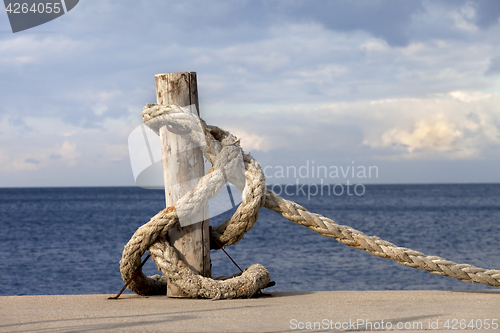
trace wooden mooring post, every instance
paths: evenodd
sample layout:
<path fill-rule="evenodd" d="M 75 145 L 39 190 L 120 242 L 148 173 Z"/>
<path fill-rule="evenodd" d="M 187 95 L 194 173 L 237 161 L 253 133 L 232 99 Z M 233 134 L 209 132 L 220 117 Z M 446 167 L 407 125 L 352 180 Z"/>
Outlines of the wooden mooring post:
<path fill-rule="evenodd" d="M 160 135 L 165 183 L 166 207 L 173 205 L 177 199 L 183 195 L 191 188 L 188 182 L 204 176 L 204 167 L 202 151 L 199 147 L 192 147 L 190 142 L 181 135 L 169 131 L 166 125 L 159 129 Z M 176 250 L 180 258 L 193 270 L 204 276 L 211 277 L 209 219 L 202 222 L 182 227 L 178 223 L 177 227 L 168 232 L 168 239 L 170 243 Z M 195 72 L 184 72 L 180 73 L 155 74 L 157 100 L 157 104 L 168 105 L 176 105 L 182 107 L 192 106 L 191 111 L 199 116 L 199 108 L 197 88 L 197 78 Z M 172 284 L 168 282 L 167 289 L 167 297 L 186 297 L 184 293 Z"/>

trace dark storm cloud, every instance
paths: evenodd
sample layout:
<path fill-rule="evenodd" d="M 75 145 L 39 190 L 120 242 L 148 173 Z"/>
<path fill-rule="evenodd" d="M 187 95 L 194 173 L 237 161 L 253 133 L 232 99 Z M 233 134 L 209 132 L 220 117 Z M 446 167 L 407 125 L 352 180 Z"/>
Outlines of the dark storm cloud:
<path fill-rule="evenodd" d="M 500 1 L 496 0 L 482 0 L 474 3 L 477 5 L 477 12 L 478 16 L 476 21 L 477 25 L 483 28 L 488 28 L 497 23 L 500 17 Z"/>
<path fill-rule="evenodd" d="M 365 0 L 359 1 L 344 1 L 285 1 L 281 2 L 279 7 L 284 13 L 288 14 L 288 19 L 293 19 L 304 22 L 317 22 L 332 30 L 347 32 L 349 31 L 362 30 L 387 41 L 389 45 L 406 45 L 410 40 L 407 29 L 413 15 L 424 10 L 424 8 L 421 1 L 400 1 L 396 0 L 376 1 Z"/>
<path fill-rule="evenodd" d="M 486 29 L 497 23 L 500 16 L 500 1 L 496 0 L 473 1 L 457 0 L 432 1 L 416 0 L 409 1 L 391 0 L 368 0 L 350 1 L 346 0 L 326 1 L 290 0 L 261 1 L 219 2 L 193 1 L 178 3 L 167 2 L 155 7 L 142 7 L 141 10 L 150 11 L 147 15 L 151 20 L 149 26 L 157 26 L 159 22 L 166 23 L 161 13 L 169 13 L 168 21 L 178 33 L 177 38 L 190 34 L 193 41 L 201 43 L 228 43 L 255 40 L 266 35 L 267 28 L 284 24 L 317 23 L 333 31 L 343 32 L 364 31 L 376 37 L 384 39 L 390 46 L 404 46 L 416 39 L 426 39 L 438 36 L 457 38 L 464 38 L 461 34 L 453 33 L 449 27 L 445 28 L 439 21 L 446 21 L 446 15 L 469 4 L 476 10 L 476 15 L 472 20 L 478 27 Z M 414 24 L 418 17 L 427 14 L 436 15 L 439 22 L 415 28 Z M 205 37 L 210 33 L 210 39 Z M 442 12 L 432 13 L 441 10 Z"/>
<path fill-rule="evenodd" d="M 492 58 L 489 66 L 487 71 L 486 72 L 487 75 L 496 75 L 500 74 L 500 56 L 498 56 L 493 58 Z"/>
<path fill-rule="evenodd" d="M 477 15 L 472 21 L 481 28 L 486 29 L 497 23 L 500 16 L 500 1 L 496 0 L 469 1 L 461 0 L 444 0 L 436 1 L 414 0 L 410 1 L 390 0 L 366 0 L 350 1 L 346 0 L 326 1 L 294 0 L 262 0 L 227 2 L 221 1 L 167 1 L 163 2 L 111 1 L 101 0 L 97 9 L 82 5 L 72 15 L 77 16 L 76 20 L 88 20 L 92 16 L 92 24 L 88 26 L 85 32 L 112 34 L 118 39 L 128 39 L 131 43 L 138 35 L 145 42 L 191 44 L 218 46 L 258 40 L 266 36 L 270 27 L 288 24 L 315 23 L 333 31 L 343 32 L 364 31 L 376 37 L 384 39 L 391 46 L 404 46 L 418 38 L 431 38 L 432 34 L 452 36 L 450 29 L 438 23 L 446 21 L 446 15 L 468 4 L 474 7 Z M 424 15 L 435 15 L 436 22 L 415 27 L 415 22 L 421 23 L 417 18 Z M 454 38 L 460 38 L 460 34 L 455 34 Z"/>

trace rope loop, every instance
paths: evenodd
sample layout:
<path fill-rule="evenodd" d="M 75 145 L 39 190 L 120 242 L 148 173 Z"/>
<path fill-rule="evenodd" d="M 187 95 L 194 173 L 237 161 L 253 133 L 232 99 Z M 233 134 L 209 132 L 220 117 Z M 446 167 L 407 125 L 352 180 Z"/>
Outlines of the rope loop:
<path fill-rule="evenodd" d="M 436 256 L 428 256 L 420 252 L 398 246 L 374 236 L 369 236 L 348 226 L 340 225 L 328 218 L 311 212 L 292 201 L 286 200 L 267 188 L 263 171 L 257 161 L 249 154 L 244 154 L 236 137 L 220 127 L 207 125 L 203 120 L 173 105 L 165 106 L 154 104 L 147 104 L 143 111 L 143 121 L 158 134 L 161 122 L 167 114 L 169 123 L 175 130 L 196 140 L 204 142 L 200 146 L 204 155 L 211 163 L 213 167 L 201 178 L 196 186 L 170 206 L 153 216 L 149 222 L 138 228 L 124 249 L 120 263 L 120 269 L 123 280 L 128 281 L 134 274 L 141 263 L 141 256 L 148 250 L 164 276 L 147 277 L 140 271 L 133 279 L 128 288 L 141 295 L 166 294 L 166 281 L 174 284 L 190 297 L 197 298 L 225 299 L 241 297 L 250 297 L 269 284 L 271 278 L 268 271 L 263 265 L 255 264 L 241 272 L 225 279 L 203 277 L 191 270 L 178 256 L 175 250 L 166 239 L 167 232 L 178 224 L 180 214 L 187 215 L 214 197 L 228 180 L 242 191 L 242 201 L 232 217 L 220 225 L 211 229 L 211 235 L 222 247 L 238 243 L 257 221 L 260 208 L 265 207 L 276 212 L 289 220 L 353 248 L 362 250 L 379 257 L 393 260 L 402 265 L 425 270 L 433 274 L 452 277 L 467 282 L 474 282 L 496 287 L 500 287 L 500 270 L 490 270 L 479 268 L 466 264 L 458 264 Z M 193 128 L 193 124 L 198 124 L 199 131 L 187 130 Z M 239 174 L 238 170 L 244 170 L 244 174 Z M 244 165 L 237 164 L 242 160 Z"/>

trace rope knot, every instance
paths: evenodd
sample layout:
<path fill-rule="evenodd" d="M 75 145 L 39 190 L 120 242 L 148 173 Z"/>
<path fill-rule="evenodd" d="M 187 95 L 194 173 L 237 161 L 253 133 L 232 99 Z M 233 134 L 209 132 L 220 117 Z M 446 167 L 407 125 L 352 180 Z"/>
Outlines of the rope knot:
<path fill-rule="evenodd" d="M 215 249 L 234 244 L 240 241 L 256 222 L 260 208 L 265 207 L 278 213 L 289 220 L 354 248 L 363 250 L 376 256 L 393 260 L 402 265 L 425 270 L 433 274 L 449 276 L 468 282 L 476 282 L 491 286 L 500 287 L 500 270 L 488 270 L 464 264 L 460 265 L 436 256 L 428 256 L 417 251 L 397 246 L 376 236 L 369 236 L 347 226 L 339 225 L 329 218 L 311 212 L 296 203 L 282 198 L 274 192 L 266 188 L 264 174 L 258 162 L 249 154 L 244 154 L 241 148 L 239 139 L 221 128 L 207 125 L 187 108 L 170 105 L 147 104 L 143 111 L 143 122 L 158 134 L 161 127 L 166 126 L 187 136 L 199 143 L 204 155 L 212 164 L 212 169 L 200 179 L 196 186 L 177 201 L 175 205 L 162 210 L 136 231 L 125 247 L 120 264 L 121 276 L 126 282 L 134 276 L 128 288 L 141 295 L 166 294 L 166 281 L 173 283 L 191 297 L 199 297 L 217 299 L 251 296 L 268 285 L 270 281 L 269 271 L 263 266 L 256 263 L 240 273 L 225 279 L 213 279 L 198 275 L 183 263 L 165 237 L 168 230 L 178 225 L 180 215 L 188 215 L 216 195 L 218 190 L 229 181 L 242 191 L 242 202 L 231 218 L 220 225 L 211 229 L 211 236 L 216 244 Z M 164 276 L 146 277 L 142 272 L 135 274 L 141 263 L 141 256 L 148 250 Z"/>
<path fill-rule="evenodd" d="M 183 133 L 198 144 L 206 158 L 212 163 L 212 169 L 198 181 L 197 186 L 177 200 L 174 206 L 168 207 L 157 214 L 147 223 L 139 228 L 125 247 L 120 264 L 122 278 L 126 281 L 132 277 L 138 266 L 145 251 L 149 251 L 154 261 L 167 279 L 147 277 L 141 272 L 135 276 L 128 288 L 141 295 L 165 294 L 167 280 L 178 287 L 191 297 L 218 298 L 248 297 L 269 285 L 270 275 L 265 267 L 257 264 L 249 267 L 243 273 L 225 280 L 216 280 L 196 274 L 180 259 L 165 237 L 167 232 L 178 224 L 180 216 L 188 217 L 204 205 L 229 181 L 242 191 L 242 202 L 232 217 L 217 227 L 211 228 L 211 237 L 222 246 L 233 245 L 241 240 L 245 232 L 251 229 L 257 220 L 259 209 L 263 206 L 265 199 L 265 177 L 258 163 L 249 154 L 245 155 L 240 146 L 240 140 L 233 135 L 219 127 L 206 125 L 204 121 L 191 113 L 188 107 L 180 107 L 172 105 L 147 104 L 143 110 L 143 122 L 158 134 L 162 126 L 170 126 Z"/>

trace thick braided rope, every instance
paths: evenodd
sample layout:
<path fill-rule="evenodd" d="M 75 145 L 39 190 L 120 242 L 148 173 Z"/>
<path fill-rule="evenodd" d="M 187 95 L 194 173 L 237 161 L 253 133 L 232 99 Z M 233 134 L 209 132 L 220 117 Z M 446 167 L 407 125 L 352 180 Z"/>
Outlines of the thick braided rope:
<path fill-rule="evenodd" d="M 169 256 L 176 253 L 169 249 L 170 245 L 161 238 L 179 222 L 175 206 L 171 206 L 159 212 L 146 224 L 138 228 L 124 249 L 120 263 L 120 269 L 123 280 L 128 281 L 140 265 L 142 256 L 148 249 L 158 266 L 171 281 L 188 294 L 195 297 L 192 286 L 187 290 L 179 284 L 181 280 L 174 276 L 195 276 L 194 272 L 189 273 L 190 269 L 185 266 L 182 261 L 174 258 L 167 258 L 163 261 L 159 261 L 158 249 L 168 249 L 162 251 Z M 262 171 L 254 159 L 249 155 L 244 155 L 247 180 L 247 185 L 243 193 L 242 203 L 238 208 L 231 219 L 212 230 L 212 237 L 216 238 L 220 244 L 227 245 L 237 243 L 247 231 L 251 229 L 257 220 L 259 210 L 264 202 L 265 187 L 261 185 L 260 176 L 254 181 L 254 174 L 263 175 Z M 249 273 L 255 285 L 244 284 L 248 286 L 235 294 L 224 292 L 224 285 L 211 284 L 216 289 L 210 292 L 203 291 L 209 284 L 205 279 L 205 286 L 195 293 L 199 296 L 208 294 L 224 298 L 229 296 L 238 297 L 250 296 L 260 289 L 264 288 L 270 281 L 269 273 L 260 265 L 247 274 L 243 273 L 241 277 L 235 277 L 228 284 L 240 284 L 242 279 L 247 279 Z M 166 280 L 148 277 L 140 271 L 129 285 L 129 289 L 141 295 L 166 294 Z M 210 171 L 200 182 L 200 188 L 204 188 L 203 180 L 210 180 Z M 196 191 L 192 191 L 184 196 L 195 197 Z M 152 251 L 152 245 L 157 245 L 155 255 Z"/>
<path fill-rule="evenodd" d="M 194 298 L 227 299 L 245 297 L 250 297 L 266 286 L 270 281 L 270 277 L 269 273 L 265 267 L 256 263 L 242 272 L 222 281 L 215 279 L 204 277 L 195 273 L 185 265 L 183 261 L 179 259 L 175 250 L 163 236 L 149 248 L 152 258 L 161 269 L 164 276 L 168 276 L 169 282 L 174 284 L 182 290 L 189 297 Z M 162 278 L 156 277 L 161 282 Z"/>
<path fill-rule="evenodd" d="M 319 214 L 312 213 L 303 207 L 291 201 L 284 199 L 272 191 L 267 189 L 266 196 L 265 207 L 278 213 L 294 223 L 305 226 L 314 231 L 319 233 L 324 236 L 336 239 L 339 242 L 353 248 L 363 250 L 371 254 L 379 257 L 393 260 L 402 265 L 425 270 L 433 274 L 452 277 L 467 282 L 474 282 L 496 287 L 500 287 L 500 270 L 489 270 L 472 266 L 468 264 L 459 264 L 449 261 L 437 256 L 428 256 L 420 252 L 407 248 L 399 247 L 376 236 L 369 236 L 359 231 L 344 225 L 338 225 L 332 220 Z"/>
<path fill-rule="evenodd" d="M 243 154 L 245 173 L 245 183 L 241 184 L 228 179 L 242 191 L 242 203 L 232 217 L 217 227 L 213 228 L 211 236 L 224 246 L 233 245 L 240 241 L 245 233 L 251 229 L 257 220 L 259 210 L 264 204 L 266 188 L 265 183 L 265 176 L 258 163 L 250 154 Z M 216 126 L 209 126 L 201 119 L 197 118 L 203 129 L 206 145 L 200 146 L 205 156 L 213 165 L 212 169 L 218 178 L 219 182 L 218 186 L 213 186 L 214 179 L 208 179 L 210 172 L 202 178 L 196 188 L 198 197 L 185 195 L 176 202 L 176 209 L 180 206 L 205 204 L 207 199 L 212 197 L 225 183 L 220 182 L 224 179 L 219 171 L 233 160 L 236 154 L 241 154 L 242 152 L 237 138 L 223 129 Z M 185 119 L 186 115 L 179 112 L 178 106 L 165 106 L 154 104 L 147 104 L 143 111 L 143 119 L 145 123 L 155 120 L 166 114 L 174 114 L 177 119 Z M 215 193 L 206 193 L 210 186 L 215 189 Z M 204 180 L 206 185 L 201 184 Z"/>
<path fill-rule="evenodd" d="M 208 127 L 202 122 L 203 130 L 207 140 L 207 147 L 203 150 L 214 166 L 199 182 L 195 189 L 191 190 L 178 200 L 174 206 L 169 207 L 155 215 L 151 220 L 136 231 L 124 249 L 120 266 L 120 270 L 124 281 L 129 281 L 140 264 L 142 255 L 149 250 L 158 267 L 169 280 L 180 288 L 187 294 L 192 297 L 227 298 L 251 296 L 268 284 L 270 280 L 269 272 L 261 265 L 253 265 L 241 274 L 224 281 L 219 281 L 199 276 L 193 272 L 178 258 L 176 253 L 164 237 L 168 231 L 178 223 L 177 210 L 182 208 L 185 212 L 192 210 L 217 194 L 218 189 L 226 183 L 225 175 L 216 166 L 226 165 L 230 164 L 237 154 L 241 154 L 238 139 L 227 132 L 217 127 Z M 213 235 L 221 244 L 234 244 L 243 238 L 244 233 L 251 229 L 258 217 L 258 213 L 264 202 L 265 184 L 263 173 L 258 164 L 250 155 L 243 155 L 246 181 L 242 194 L 242 203 L 238 208 L 232 218 L 213 230 Z M 128 288 L 141 295 L 165 294 L 167 280 L 159 277 L 146 277 L 141 270 L 132 281 Z M 146 113 L 152 108 L 157 112 L 160 106 L 148 105 L 145 109 Z M 169 112 L 170 108 L 162 107 L 164 112 Z"/>
<path fill-rule="evenodd" d="M 403 265 L 419 269 L 424 269 L 433 274 L 448 276 L 467 282 L 474 282 L 496 287 L 500 287 L 500 271 L 483 269 L 466 264 L 457 264 L 436 256 L 427 256 L 420 252 L 398 246 L 374 236 L 368 236 L 361 232 L 346 226 L 336 224 L 333 220 L 311 212 L 296 203 L 284 199 L 272 191 L 265 188 L 265 178 L 260 166 L 250 155 L 244 155 L 246 183 L 244 188 L 242 202 L 233 217 L 212 231 L 212 235 L 223 246 L 235 244 L 241 240 L 244 234 L 252 228 L 257 219 L 259 209 L 263 206 L 280 214 L 289 220 L 356 249 L 360 249 L 379 257 L 393 260 Z M 190 270 L 179 258 L 164 236 L 178 221 L 174 205 L 160 212 L 148 223 L 139 228 L 126 246 L 120 263 L 123 280 L 128 280 L 140 263 L 142 254 L 148 249 L 165 277 L 146 277 L 141 271 L 128 288 L 140 294 L 164 294 L 166 276 L 191 297 L 228 298 L 250 296 L 269 282 L 269 274 L 262 265 L 253 265 L 240 275 L 225 281 L 219 281 L 201 277 Z M 203 151 L 213 164 L 220 166 L 228 162 L 228 157 L 234 155 L 223 150 L 233 144 L 239 147 L 239 140 L 221 128 L 207 125 L 202 121 L 205 136 L 207 140 L 207 146 Z M 176 204 L 195 204 L 200 198 L 204 200 L 212 195 L 214 186 L 210 187 L 210 182 L 221 183 L 220 175 L 216 176 L 213 168 L 199 183 L 197 187 L 180 199 Z M 147 105 L 144 113 L 162 114 L 161 106 Z M 208 196 L 200 193 L 204 190 L 212 193 Z"/>
<path fill-rule="evenodd" d="M 169 277 L 171 283 L 175 284 L 191 297 L 227 298 L 238 297 L 248 297 L 266 286 L 270 280 L 269 272 L 261 265 L 253 265 L 240 275 L 225 281 L 217 281 L 199 276 L 193 272 L 182 262 L 168 242 L 164 239 L 164 235 L 179 222 L 175 206 L 171 206 L 155 215 L 150 221 L 138 229 L 124 248 L 120 268 L 123 280 L 128 282 L 140 264 L 142 255 L 148 250 L 164 275 Z M 214 236 L 222 243 L 235 243 L 242 239 L 245 232 L 251 228 L 257 219 L 259 208 L 263 205 L 264 191 L 260 185 L 252 189 L 250 185 L 245 187 L 244 200 L 231 219 L 214 230 Z M 166 294 L 166 279 L 146 277 L 141 271 L 132 281 L 128 288 L 141 295 Z M 246 163 L 248 173 L 250 178 L 252 173 L 256 172 L 254 163 Z M 189 193 L 185 195 L 195 197 L 195 193 Z M 253 160 L 247 156 L 246 160 Z"/>

